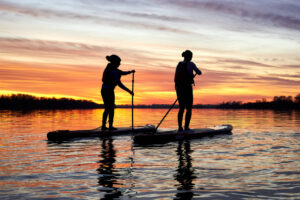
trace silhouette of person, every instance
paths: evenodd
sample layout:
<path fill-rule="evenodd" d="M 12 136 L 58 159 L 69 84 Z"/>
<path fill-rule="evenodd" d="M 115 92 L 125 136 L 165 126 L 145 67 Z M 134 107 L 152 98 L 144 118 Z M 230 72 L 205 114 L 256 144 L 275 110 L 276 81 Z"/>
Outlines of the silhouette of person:
<path fill-rule="evenodd" d="M 194 72 L 195 70 L 196 74 L 201 75 L 202 73 L 193 62 L 191 62 L 193 55 L 191 51 L 187 50 L 182 53 L 182 57 L 184 57 L 184 60 L 178 63 L 175 74 L 175 86 L 177 97 L 179 103 L 178 122 L 178 131 L 183 131 L 182 125 L 183 113 L 186 108 L 185 123 L 184 129 L 188 131 L 189 130 L 190 130 L 189 126 L 192 113 L 193 97 L 193 89 L 192 85 L 194 84 L 194 77 L 193 70 Z"/>
<path fill-rule="evenodd" d="M 109 55 L 111 56 L 106 56 L 107 61 L 109 61 L 103 73 L 102 82 L 103 82 L 102 86 L 101 93 L 103 100 L 105 109 L 103 113 L 102 124 L 101 130 L 105 130 L 107 129 L 106 124 L 108 114 L 109 116 L 109 130 L 117 130 L 117 128 L 113 127 L 114 114 L 115 102 L 115 95 L 114 90 L 117 85 L 122 89 L 126 91 L 132 95 L 134 95 L 134 93 L 121 83 L 121 76 L 123 75 L 127 75 L 135 72 L 135 70 L 127 71 L 122 71 L 117 68 L 121 65 L 121 60 L 119 56 L 115 55 Z"/>

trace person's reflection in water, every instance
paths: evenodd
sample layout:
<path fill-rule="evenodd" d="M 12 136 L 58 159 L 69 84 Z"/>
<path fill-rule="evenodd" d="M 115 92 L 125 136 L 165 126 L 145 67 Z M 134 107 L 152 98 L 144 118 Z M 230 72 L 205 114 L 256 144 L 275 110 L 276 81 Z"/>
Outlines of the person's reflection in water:
<path fill-rule="evenodd" d="M 100 166 L 97 171 L 98 171 L 99 175 L 98 182 L 100 186 L 103 186 L 98 190 L 106 193 L 102 199 L 112 199 L 120 197 L 122 194 L 120 190 L 119 192 L 117 186 L 116 188 L 117 182 L 117 176 L 118 176 L 117 172 L 114 167 L 115 159 L 116 155 L 114 154 L 116 153 L 114 149 L 113 143 L 113 139 L 109 138 L 107 138 L 102 140 L 102 150 L 101 155 Z"/>
<path fill-rule="evenodd" d="M 190 155 L 191 151 L 190 146 L 190 142 L 188 141 L 179 141 L 178 144 L 177 152 L 179 164 L 175 178 L 179 183 L 178 187 L 177 188 L 178 191 L 175 199 L 184 199 L 184 200 L 193 198 L 193 194 L 192 190 L 194 185 L 192 182 L 196 177 L 194 175 L 192 165 L 192 159 Z"/>

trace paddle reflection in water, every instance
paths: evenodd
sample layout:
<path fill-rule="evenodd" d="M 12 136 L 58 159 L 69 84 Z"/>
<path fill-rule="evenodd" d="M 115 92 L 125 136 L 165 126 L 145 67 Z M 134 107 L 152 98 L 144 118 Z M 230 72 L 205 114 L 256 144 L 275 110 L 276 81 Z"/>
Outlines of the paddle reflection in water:
<path fill-rule="evenodd" d="M 192 190 L 194 185 L 192 180 L 196 179 L 192 165 L 192 159 L 190 155 L 192 151 L 190 147 L 190 143 L 187 139 L 186 141 L 180 141 L 179 140 L 177 149 L 178 161 L 178 166 L 177 173 L 175 176 L 175 181 L 176 179 L 179 183 L 177 186 L 177 193 L 175 199 L 191 199 L 193 198 L 193 194 Z"/>
<path fill-rule="evenodd" d="M 122 194 L 122 192 L 118 190 L 118 186 L 117 179 L 119 175 L 118 171 L 116 170 L 114 166 L 115 162 L 116 152 L 113 145 L 113 139 L 111 138 L 106 138 L 102 140 L 102 151 L 100 155 L 101 159 L 99 162 L 100 164 L 99 168 L 97 170 L 99 174 L 98 182 L 100 186 L 99 191 L 104 192 L 105 192 L 104 197 L 100 199 L 111 199 L 120 197 Z"/>

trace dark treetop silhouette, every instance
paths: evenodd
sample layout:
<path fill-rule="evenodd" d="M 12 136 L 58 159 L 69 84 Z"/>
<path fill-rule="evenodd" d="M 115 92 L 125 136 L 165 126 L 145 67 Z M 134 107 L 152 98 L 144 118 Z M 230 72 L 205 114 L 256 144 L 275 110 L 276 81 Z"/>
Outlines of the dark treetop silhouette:
<path fill-rule="evenodd" d="M 0 110 L 25 110 L 48 109 L 91 109 L 104 108 L 104 105 L 96 103 L 92 101 L 82 100 L 76 100 L 69 98 L 61 98 L 57 99 L 53 97 L 52 98 L 40 97 L 36 97 L 31 95 L 23 94 L 13 94 L 9 95 L 0 95 Z M 224 102 L 220 104 L 199 104 L 193 105 L 193 108 L 200 109 L 261 109 L 284 110 L 292 110 L 290 109 L 300 110 L 300 95 L 299 93 L 296 97 L 288 96 L 274 96 L 273 101 L 267 101 L 266 99 L 258 100 L 255 102 L 249 102 L 243 103 L 240 101 L 232 101 Z M 152 104 L 150 105 L 140 104 L 133 107 L 138 108 L 170 108 L 171 105 L 167 104 Z M 133 105 L 116 105 L 116 107 L 121 108 L 131 108 Z M 178 108 L 178 106 L 176 105 L 173 107 Z"/>
<path fill-rule="evenodd" d="M 107 61 L 109 61 L 103 73 L 102 82 L 103 82 L 102 86 L 101 93 L 103 100 L 105 109 L 103 113 L 102 124 L 102 130 L 106 130 L 107 129 L 106 124 L 108 114 L 109 116 L 109 130 L 117 130 L 113 126 L 114 113 L 115 103 L 115 95 L 114 90 L 117 85 L 121 88 L 126 91 L 132 95 L 134 95 L 132 91 L 122 84 L 121 80 L 121 76 L 123 75 L 127 75 L 135 72 L 135 70 L 129 71 L 122 71 L 117 68 L 121 65 L 121 60 L 119 56 L 115 55 L 110 55 L 112 56 L 106 56 Z"/>
<path fill-rule="evenodd" d="M 189 130 L 189 125 L 192 113 L 193 99 L 193 89 L 192 85 L 194 84 L 194 79 L 193 81 L 194 76 L 193 71 L 197 72 L 196 73 L 196 74 L 201 75 L 202 73 L 193 62 L 191 62 L 193 54 L 190 50 L 187 50 L 182 53 L 182 57 L 184 57 L 184 60 L 178 63 L 175 74 L 175 86 L 177 97 L 179 103 L 178 122 L 178 131 L 182 131 L 183 130 L 182 125 L 182 120 L 184 111 L 186 108 L 185 123 L 185 127 L 184 125 L 185 130 Z"/>

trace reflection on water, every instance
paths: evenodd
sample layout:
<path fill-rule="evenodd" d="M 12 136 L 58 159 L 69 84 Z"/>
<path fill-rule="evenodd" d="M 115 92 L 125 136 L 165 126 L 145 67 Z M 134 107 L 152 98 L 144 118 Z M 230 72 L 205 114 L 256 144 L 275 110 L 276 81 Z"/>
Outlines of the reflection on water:
<path fill-rule="evenodd" d="M 116 155 L 114 154 L 116 153 L 113 144 L 113 139 L 111 138 L 106 138 L 102 140 L 102 151 L 100 155 L 101 159 L 99 162 L 100 166 L 97 171 L 98 171 L 99 175 L 98 182 L 100 186 L 102 186 L 103 187 L 98 190 L 105 193 L 103 200 L 104 199 L 110 199 L 119 197 L 122 195 L 121 191 L 118 191 L 118 187 L 117 183 L 118 173 L 114 166 L 115 160 Z"/>
<path fill-rule="evenodd" d="M 179 182 L 179 186 L 177 188 L 178 192 L 176 195 L 177 199 L 192 199 L 194 193 L 190 190 L 192 190 L 194 185 L 193 183 L 193 179 L 197 178 L 195 177 L 193 172 L 192 163 L 191 153 L 192 151 L 190 147 L 190 142 L 188 141 L 179 141 L 178 144 L 177 150 L 178 160 L 178 164 L 177 175 L 176 173 L 175 179 Z"/>
<path fill-rule="evenodd" d="M 36 111 L 27 112 L 9 111 L 0 111 L 0 199 L 148 199 L 251 199 L 255 198 L 264 199 L 300 199 L 300 148 L 300 111 L 244 110 L 224 110 L 204 109 L 194 110 L 191 127 L 205 127 L 222 124 L 232 124 L 234 128 L 233 134 L 206 138 L 188 141 L 172 142 L 163 145 L 137 146 L 132 146 L 132 138 L 128 136 L 121 136 L 103 139 L 95 138 L 77 140 L 59 144 L 48 143 L 46 139 L 46 132 L 61 129 L 91 129 L 99 126 L 103 109 L 94 110 Z M 167 110 L 161 109 L 135 109 L 135 125 L 157 124 Z M 116 126 L 130 126 L 131 109 L 116 109 Z M 176 118 L 177 111 L 173 110 L 161 126 L 165 128 L 177 128 Z"/>

